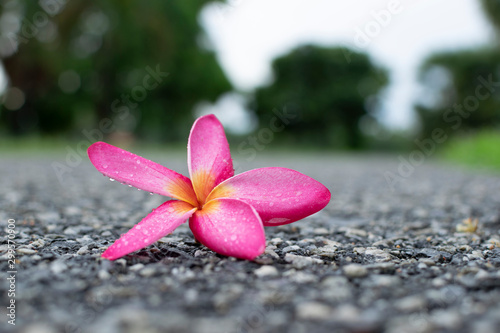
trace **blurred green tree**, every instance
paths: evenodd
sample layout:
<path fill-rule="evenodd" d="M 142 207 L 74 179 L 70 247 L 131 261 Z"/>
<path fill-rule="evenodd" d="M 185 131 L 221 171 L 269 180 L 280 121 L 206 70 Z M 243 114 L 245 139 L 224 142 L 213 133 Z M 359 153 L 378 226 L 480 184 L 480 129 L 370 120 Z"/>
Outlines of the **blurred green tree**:
<path fill-rule="evenodd" d="M 493 24 L 496 29 L 500 32 L 500 0 L 481 0 L 482 5 L 485 12 L 488 17 Z"/>
<path fill-rule="evenodd" d="M 0 41 L 0 51 L 11 88 L 4 98 L 4 108 L 0 112 L 0 123 L 12 134 L 39 134 L 71 133 L 81 135 L 82 131 L 94 128 L 117 131 L 133 132 L 147 139 L 164 140 L 184 140 L 193 120 L 192 107 L 201 100 L 214 101 L 218 96 L 232 88 L 217 62 L 198 23 L 198 13 L 208 0 L 159 1 L 149 2 L 126 0 L 113 0 L 101 2 L 78 0 L 53 0 L 27 1 L 5 1 L 0 20 L 4 23 Z"/>
<path fill-rule="evenodd" d="M 362 148 L 364 144 L 363 135 L 360 130 L 359 121 L 364 116 L 371 116 L 368 112 L 375 112 L 377 101 L 376 96 L 388 82 L 386 72 L 373 65 L 366 55 L 343 48 L 329 48 L 307 45 L 298 48 L 286 55 L 274 60 L 272 66 L 275 81 L 270 85 L 260 88 L 256 91 L 252 106 L 259 118 L 261 127 L 271 123 L 276 114 L 290 114 L 284 123 L 284 128 L 275 133 L 276 138 L 287 144 L 340 148 Z"/>
<path fill-rule="evenodd" d="M 500 49 L 497 44 L 492 47 L 479 49 L 440 53 L 431 56 L 423 63 L 420 69 L 420 80 L 424 88 L 422 99 L 417 103 L 416 108 L 420 121 L 420 137 L 431 137 L 433 129 L 440 128 L 446 131 L 449 136 L 454 136 L 473 130 L 484 128 L 494 128 L 500 126 Z M 500 34 L 500 0 L 481 0 L 484 10 L 496 29 Z"/>
<path fill-rule="evenodd" d="M 440 128 L 448 132 L 452 136 L 473 129 L 488 127 L 495 127 L 500 125 L 500 74 L 498 70 L 500 63 L 500 51 L 496 49 L 476 50 L 437 54 L 428 58 L 421 68 L 420 79 L 424 86 L 424 93 L 416 108 L 421 121 L 421 137 L 430 137 L 434 128 Z"/>

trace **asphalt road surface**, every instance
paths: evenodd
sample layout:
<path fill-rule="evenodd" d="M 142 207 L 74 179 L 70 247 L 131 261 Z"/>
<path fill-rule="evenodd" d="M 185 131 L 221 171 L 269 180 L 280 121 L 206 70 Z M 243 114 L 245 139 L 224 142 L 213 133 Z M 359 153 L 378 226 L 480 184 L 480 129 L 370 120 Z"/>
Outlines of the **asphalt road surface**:
<path fill-rule="evenodd" d="M 99 174 L 85 158 L 66 161 L 64 156 L 2 156 L 0 163 L 0 223 L 2 227 L 0 251 L 0 331 L 34 333 L 57 332 L 289 332 L 297 333 L 332 332 L 500 332 L 500 177 L 491 174 L 465 171 L 427 162 L 417 167 L 402 166 L 397 157 L 328 156 L 315 154 L 297 156 L 260 153 L 253 161 L 239 160 L 237 172 L 258 167 L 281 166 L 298 170 L 324 183 L 332 191 L 332 202 L 322 211 L 294 224 L 266 229 L 267 243 L 266 253 L 252 262 L 221 256 L 196 243 L 186 224 L 152 246 L 113 262 L 101 259 L 100 255 L 113 241 L 166 199 L 113 182 Z M 185 157 L 175 154 L 171 156 L 143 155 L 187 175 Z M 9 240 L 16 245 L 15 261 L 9 261 Z"/>

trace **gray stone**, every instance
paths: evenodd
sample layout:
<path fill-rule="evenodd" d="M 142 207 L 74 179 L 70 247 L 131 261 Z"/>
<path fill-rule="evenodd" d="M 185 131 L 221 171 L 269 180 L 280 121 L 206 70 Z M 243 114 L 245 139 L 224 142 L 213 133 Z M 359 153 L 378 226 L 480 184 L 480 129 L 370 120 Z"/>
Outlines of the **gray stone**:
<path fill-rule="evenodd" d="M 100 270 L 98 273 L 98 275 L 99 279 L 103 280 L 107 280 L 111 278 L 111 275 L 108 271 L 104 270 Z"/>
<path fill-rule="evenodd" d="M 321 264 L 325 263 L 322 260 L 314 258 L 303 256 L 296 255 L 289 253 L 287 253 L 284 258 L 286 262 L 292 263 L 293 267 L 298 269 L 302 269 L 308 266 L 310 266 L 316 264 Z"/>
<path fill-rule="evenodd" d="M 258 277 L 275 276 L 279 275 L 279 273 L 276 267 L 268 265 L 264 265 L 255 270 L 254 269 L 254 274 L 258 276 Z"/>
<path fill-rule="evenodd" d="M 60 274 L 68 269 L 67 265 L 62 261 L 61 260 L 57 260 L 53 262 L 52 263 L 50 266 L 51 271 L 55 274 L 57 275 Z"/>
<path fill-rule="evenodd" d="M 292 246 L 288 246 L 282 249 L 282 253 L 285 254 L 287 254 L 289 252 L 295 252 L 301 249 L 299 246 L 295 245 L 290 245 Z"/>
<path fill-rule="evenodd" d="M 88 253 L 88 246 L 86 245 L 82 247 L 77 251 L 78 256 L 79 255 L 83 255 Z"/>
<path fill-rule="evenodd" d="M 144 277 L 150 277 L 156 274 L 159 271 L 155 268 L 157 267 L 147 266 L 139 271 L 139 274 Z"/>
<path fill-rule="evenodd" d="M 327 320 L 331 318 L 332 314 L 332 309 L 328 306 L 324 304 L 317 302 L 305 302 L 307 303 L 298 304 L 295 311 L 297 317 L 302 320 Z"/>
<path fill-rule="evenodd" d="M 331 258 L 335 258 L 337 250 L 337 248 L 332 246 L 325 246 L 314 249 L 311 252 L 314 254 L 318 255 L 322 257 Z"/>
<path fill-rule="evenodd" d="M 138 271 L 144 268 L 144 265 L 139 263 L 129 267 L 129 270 L 132 271 Z"/>
<path fill-rule="evenodd" d="M 368 271 L 364 266 L 357 264 L 351 264 L 343 267 L 344 274 L 349 277 L 352 278 L 364 277 L 368 275 Z"/>
<path fill-rule="evenodd" d="M 20 254 L 24 254 L 28 255 L 37 253 L 37 251 L 33 249 L 27 248 L 18 248 L 16 252 Z"/>
<path fill-rule="evenodd" d="M 390 261 L 392 257 L 391 256 L 390 254 L 380 249 L 369 248 L 365 250 L 364 255 L 367 256 L 373 256 L 376 262 L 386 262 Z"/>
<path fill-rule="evenodd" d="M 424 297 L 417 295 L 413 295 L 415 296 L 409 296 L 401 299 L 396 302 L 395 307 L 399 310 L 403 312 L 414 312 L 419 311 L 427 307 L 427 303 Z"/>

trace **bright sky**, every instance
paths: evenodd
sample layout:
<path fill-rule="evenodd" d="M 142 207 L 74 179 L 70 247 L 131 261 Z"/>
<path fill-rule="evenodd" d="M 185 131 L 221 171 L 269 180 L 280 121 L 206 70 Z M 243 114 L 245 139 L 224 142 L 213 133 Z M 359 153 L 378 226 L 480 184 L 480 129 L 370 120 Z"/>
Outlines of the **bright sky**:
<path fill-rule="evenodd" d="M 237 89 L 249 91 L 272 80 L 270 64 L 273 59 L 304 43 L 314 43 L 333 46 L 338 45 L 349 46 L 355 50 L 367 52 L 376 63 L 390 69 L 391 84 L 385 95 L 381 121 L 392 127 L 405 128 L 411 125 L 414 119 L 412 107 L 418 95 L 417 72 L 419 64 L 431 53 L 444 50 L 469 48 L 487 44 L 493 40 L 493 33 L 483 14 L 478 0 L 250 0 L 228 0 L 228 4 L 216 4 L 206 7 L 200 17 L 224 70 Z M 365 37 L 361 37 L 360 31 L 364 31 Z"/>

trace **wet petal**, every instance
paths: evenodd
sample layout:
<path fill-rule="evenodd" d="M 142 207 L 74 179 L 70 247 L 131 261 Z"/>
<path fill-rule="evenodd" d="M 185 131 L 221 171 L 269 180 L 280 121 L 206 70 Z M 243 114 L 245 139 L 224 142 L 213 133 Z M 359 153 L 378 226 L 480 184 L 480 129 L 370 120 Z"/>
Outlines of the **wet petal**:
<path fill-rule="evenodd" d="M 229 147 L 222 125 L 214 115 L 209 115 L 198 118 L 195 122 L 192 127 L 188 142 L 188 164 L 191 180 L 199 202 L 203 205 L 206 197 L 215 186 L 226 179 L 234 175 L 234 172 Z"/>
<path fill-rule="evenodd" d="M 191 217 L 189 225 L 196 239 L 212 250 L 220 254 L 250 260 L 263 253 L 265 249 L 265 236 L 263 226 L 260 218 L 255 210 L 249 205 L 241 201 L 232 199 L 216 199 L 206 204 L 201 211 L 199 210 Z"/>
<path fill-rule="evenodd" d="M 175 198 L 197 205 L 196 197 L 189 178 L 156 163 L 134 154 L 109 144 L 102 142 L 96 142 L 89 147 L 88 152 L 89 157 L 92 163 L 100 172 L 109 177 L 122 183 L 129 184 L 137 188 L 147 191 Z"/>
<path fill-rule="evenodd" d="M 164 203 L 154 210 L 141 221 L 108 248 L 101 256 L 112 261 L 125 255 L 148 246 L 152 244 L 161 238 L 174 231 L 177 227 L 183 223 L 195 212 L 196 208 L 186 202 L 174 200 L 171 200 Z"/>
<path fill-rule="evenodd" d="M 251 170 L 235 176 L 218 185 L 209 196 L 206 201 L 217 198 L 230 198 L 242 200 L 251 205 L 259 214 L 265 226 L 275 226 L 293 222 L 317 212 L 322 209 L 329 203 L 331 196 L 330 191 L 323 185 L 317 181 L 299 172 L 285 168 L 272 167 Z"/>

